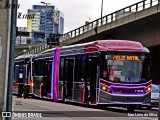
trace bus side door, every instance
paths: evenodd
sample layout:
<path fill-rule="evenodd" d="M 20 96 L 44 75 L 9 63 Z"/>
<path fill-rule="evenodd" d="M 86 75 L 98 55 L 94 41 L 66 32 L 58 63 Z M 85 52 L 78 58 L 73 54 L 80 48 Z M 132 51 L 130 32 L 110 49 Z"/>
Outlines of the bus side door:
<path fill-rule="evenodd" d="M 67 95 L 68 99 L 72 100 L 73 96 L 73 86 L 74 72 L 74 66 L 75 62 L 74 64 L 75 60 L 76 59 L 71 58 L 70 59 L 66 59 L 65 74 L 65 79 L 67 86 L 66 84 L 67 90 Z"/>
<path fill-rule="evenodd" d="M 98 64 L 98 57 L 96 56 L 90 56 L 92 57 L 88 57 L 87 62 L 87 82 L 88 96 L 90 102 L 94 104 L 96 103 L 96 91 L 97 85 L 96 87 L 97 81 L 97 74 L 98 70 L 97 72 Z"/>

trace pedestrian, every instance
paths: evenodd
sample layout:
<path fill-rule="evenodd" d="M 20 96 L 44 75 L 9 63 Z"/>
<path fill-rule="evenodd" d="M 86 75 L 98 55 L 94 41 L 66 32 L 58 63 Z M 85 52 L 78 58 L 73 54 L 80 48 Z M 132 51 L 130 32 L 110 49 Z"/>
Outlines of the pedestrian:
<path fill-rule="evenodd" d="M 31 85 L 26 84 L 25 86 L 24 84 L 24 90 L 23 95 L 24 99 L 28 98 L 29 99 L 30 86 Z"/>
<path fill-rule="evenodd" d="M 44 86 L 42 82 L 40 85 L 40 96 L 43 100 L 44 92 Z"/>

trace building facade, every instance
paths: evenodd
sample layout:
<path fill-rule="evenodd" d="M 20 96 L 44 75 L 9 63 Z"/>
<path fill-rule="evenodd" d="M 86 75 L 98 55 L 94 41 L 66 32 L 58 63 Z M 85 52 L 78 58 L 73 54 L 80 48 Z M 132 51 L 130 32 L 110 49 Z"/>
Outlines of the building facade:
<path fill-rule="evenodd" d="M 48 4 L 44 5 L 33 5 L 32 10 L 30 9 L 28 10 L 28 14 L 30 14 L 34 15 L 34 18 L 32 19 L 28 19 L 27 24 L 28 31 L 32 34 L 29 34 L 34 38 L 32 39 L 36 38 L 34 39 L 40 38 L 45 40 L 52 34 L 63 34 L 64 28 L 64 17 L 63 13 L 56 9 L 56 7 L 51 5 L 52 4 Z"/>
<path fill-rule="evenodd" d="M 16 41 L 16 45 L 27 44 L 31 44 L 31 41 L 30 32 L 28 32 L 28 28 L 26 27 L 18 27 L 17 33 L 15 34 L 17 34 Z"/>

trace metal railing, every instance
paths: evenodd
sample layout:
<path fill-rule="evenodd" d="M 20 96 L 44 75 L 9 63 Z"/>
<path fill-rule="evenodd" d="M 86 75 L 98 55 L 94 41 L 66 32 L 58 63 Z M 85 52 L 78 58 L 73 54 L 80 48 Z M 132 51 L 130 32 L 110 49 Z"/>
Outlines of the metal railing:
<path fill-rule="evenodd" d="M 25 55 L 30 54 L 36 54 L 41 52 L 50 48 L 50 46 L 46 44 L 42 44 L 44 45 L 41 45 L 35 48 L 24 53 Z"/>
<path fill-rule="evenodd" d="M 144 0 L 142 1 L 141 1 L 132 5 L 119 10 L 105 16 L 101 18 L 99 18 L 91 22 L 90 22 L 87 24 L 78 28 L 66 33 L 61 36 L 59 42 L 63 42 L 63 41 L 80 35 L 87 32 L 88 31 L 95 29 L 96 32 L 96 28 L 101 26 L 112 22 L 118 19 L 129 15 L 146 9 L 156 5 L 160 3 L 160 0 Z"/>

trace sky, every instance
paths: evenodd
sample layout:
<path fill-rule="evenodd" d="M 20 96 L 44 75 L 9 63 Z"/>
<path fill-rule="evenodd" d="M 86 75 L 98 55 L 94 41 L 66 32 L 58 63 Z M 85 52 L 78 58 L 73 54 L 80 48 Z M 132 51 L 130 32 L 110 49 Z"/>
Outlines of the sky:
<path fill-rule="evenodd" d="M 41 1 L 48 3 L 50 3 L 55 6 L 57 7 L 57 9 L 64 13 L 64 33 L 66 33 L 75 29 L 85 24 L 85 21 L 89 21 L 90 22 L 95 20 L 101 17 L 101 4 L 102 0 L 18 0 L 18 2 L 20 5 L 18 12 L 22 12 L 27 13 L 27 9 L 31 9 L 32 7 L 32 5 L 42 5 Z M 111 13 L 116 11 L 133 4 L 143 0 L 103 0 L 103 16 L 104 16 Z M 24 20 L 17 19 L 17 26 L 20 27 L 27 27 L 27 22 L 28 21 Z"/>

